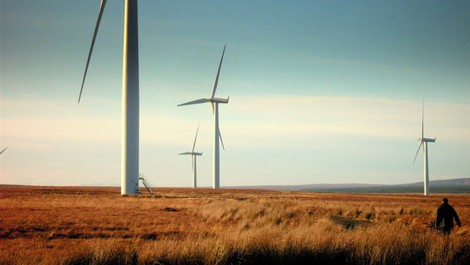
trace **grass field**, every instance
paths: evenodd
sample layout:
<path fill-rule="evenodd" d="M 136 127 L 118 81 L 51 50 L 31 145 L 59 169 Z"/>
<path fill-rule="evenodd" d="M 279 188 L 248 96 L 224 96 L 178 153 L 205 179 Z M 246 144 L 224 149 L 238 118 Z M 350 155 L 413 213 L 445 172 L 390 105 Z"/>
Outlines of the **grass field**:
<path fill-rule="evenodd" d="M 28 187 L 0 186 L 0 264 L 313 264 L 466 264 L 470 258 L 470 228 L 467 224 L 470 219 L 470 195 L 441 194 L 425 197 L 419 194 L 366 194 L 287 192 L 254 190 L 168 189 L 156 189 L 156 196 L 120 196 L 118 188 L 54 187 Z M 434 219 L 436 209 L 444 195 L 459 213 L 463 226 L 454 230 L 450 236 L 445 236 L 425 226 Z"/>

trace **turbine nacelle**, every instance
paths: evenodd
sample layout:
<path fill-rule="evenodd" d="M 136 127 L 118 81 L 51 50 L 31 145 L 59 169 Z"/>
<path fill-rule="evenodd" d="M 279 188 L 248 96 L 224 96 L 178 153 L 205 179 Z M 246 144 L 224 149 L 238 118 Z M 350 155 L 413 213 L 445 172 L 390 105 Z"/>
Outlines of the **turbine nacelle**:
<path fill-rule="evenodd" d="M 201 152 L 202 153 L 196 152 L 183 152 L 185 153 L 181 153 L 177 155 L 191 155 L 198 156 L 202 156 L 203 153 Z"/>
<path fill-rule="evenodd" d="M 426 142 L 436 142 L 436 138 L 420 138 L 416 139 L 421 142 L 419 143 Z"/>
<path fill-rule="evenodd" d="M 203 98 L 191 101 L 177 105 L 178 107 L 181 106 L 192 105 L 196 104 L 211 103 L 220 103 L 225 104 L 229 103 L 229 97 L 225 99 L 226 98 L 217 98 L 213 97 L 215 98 Z"/>
<path fill-rule="evenodd" d="M 231 97 L 229 97 L 225 99 L 223 98 L 212 98 L 210 102 L 213 103 L 217 103 L 228 104 L 229 102 L 229 98 Z"/>
<path fill-rule="evenodd" d="M 423 144 L 423 143 L 434 142 L 436 141 L 436 138 L 418 138 L 419 143 L 420 142 L 414 159 L 413 164 L 413 166 L 415 162 L 420 149 Z M 423 147 L 423 151 L 425 151 L 424 149 Z"/>

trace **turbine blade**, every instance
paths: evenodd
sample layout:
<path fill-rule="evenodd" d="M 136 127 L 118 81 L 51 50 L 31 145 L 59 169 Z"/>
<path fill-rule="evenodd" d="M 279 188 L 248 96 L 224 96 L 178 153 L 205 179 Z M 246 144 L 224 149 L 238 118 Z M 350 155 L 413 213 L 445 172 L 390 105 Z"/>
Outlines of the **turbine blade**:
<path fill-rule="evenodd" d="M 223 60 L 224 55 L 226 47 L 226 44 L 225 44 L 221 58 L 219 65 L 218 70 L 212 92 L 211 97 L 212 99 L 215 95 L 215 94 L 217 87 L 220 73 L 221 67 Z"/>
<path fill-rule="evenodd" d="M 200 124 L 199 122 L 195 137 L 192 149 L 193 154 L 194 152 L 195 146 L 197 138 L 200 125 Z"/>
<path fill-rule="evenodd" d="M 424 97 L 423 99 L 423 109 L 421 119 L 421 139 L 424 139 Z"/>
<path fill-rule="evenodd" d="M 82 93 L 89 65 L 93 50 L 96 38 L 100 24 L 103 13 L 105 8 L 106 2 L 108 0 L 101 0 L 101 2 L 98 16 L 93 36 L 88 56 L 84 73 L 83 77 L 80 91 L 78 101 L 79 104 L 80 102 Z"/>
<path fill-rule="evenodd" d="M 6 150 L 7 150 L 8 147 L 4 148 L 0 153 L 0 155 Z"/>
<path fill-rule="evenodd" d="M 416 153 L 414 158 L 413 165 L 414 165 L 418 154 L 423 142 L 423 140 L 421 140 Z"/>
<path fill-rule="evenodd" d="M 177 154 L 179 155 L 190 155 L 193 153 L 191 152 L 186 152 L 182 153 Z"/>
<path fill-rule="evenodd" d="M 221 142 L 224 152 L 225 150 L 225 149 L 223 141 L 220 130 L 218 127 L 218 132 L 219 138 Z"/>
<path fill-rule="evenodd" d="M 210 99 L 207 99 L 204 98 L 200 99 L 184 103 L 177 105 L 178 106 L 183 106 L 188 105 L 199 104 L 203 103 L 210 102 Z"/>

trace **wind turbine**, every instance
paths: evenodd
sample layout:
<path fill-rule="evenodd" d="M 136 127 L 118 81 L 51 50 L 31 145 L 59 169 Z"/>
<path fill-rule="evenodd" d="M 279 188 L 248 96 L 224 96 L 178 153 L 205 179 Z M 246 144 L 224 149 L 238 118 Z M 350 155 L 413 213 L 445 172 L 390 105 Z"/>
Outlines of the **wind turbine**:
<path fill-rule="evenodd" d="M 139 177 L 139 73 L 138 50 L 138 9 L 137 0 L 125 0 L 124 23 L 123 60 L 122 95 L 122 129 L 121 174 L 121 194 L 133 194 L 138 193 Z M 98 16 L 85 69 L 79 96 L 78 101 L 80 103 L 82 93 L 94 45 L 103 13 L 106 5 L 106 0 L 101 0 Z"/>
<path fill-rule="evenodd" d="M 7 150 L 8 147 L 4 148 L 0 153 L 0 155 L 6 150 Z"/>
<path fill-rule="evenodd" d="M 424 158 L 424 195 L 426 196 L 430 193 L 429 184 L 429 178 L 428 157 L 428 147 L 427 143 L 430 142 L 435 142 L 436 138 L 433 139 L 424 137 L 424 102 L 423 100 L 422 115 L 422 125 L 421 136 L 422 137 L 417 140 L 420 141 L 417 152 L 416 153 L 413 164 L 415 163 L 418 154 L 421 147 L 422 146 L 423 146 Z"/>
<path fill-rule="evenodd" d="M 219 98 L 215 97 L 215 95 L 218 83 L 221 67 L 226 47 L 225 44 L 219 65 L 215 81 L 210 98 L 204 98 L 180 104 L 177 106 L 182 106 L 189 105 L 205 103 L 209 102 L 211 103 L 214 116 L 214 134 L 213 171 L 213 188 L 216 189 L 220 188 L 220 163 L 219 138 L 222 145 L 223 149 L 225 149 L 220 133 L 219 124 L 219 114 L 218 107 L 219 103 L 226 104 L 229 102 L 229 98 Z"/>
<path fill-rule="evenodd" d="M 199 129 L 199 124 L 198 126 L 194 140 L 192 150 L 191 152 L 186 152 L 178 154 L 181 155 L 191 155 L 192 159 L 193 178 L 193 188 L 197 188 L 197 159 L 196 161 L 197 156 L 202 156 L 202 153 L 194 151 Z"/>

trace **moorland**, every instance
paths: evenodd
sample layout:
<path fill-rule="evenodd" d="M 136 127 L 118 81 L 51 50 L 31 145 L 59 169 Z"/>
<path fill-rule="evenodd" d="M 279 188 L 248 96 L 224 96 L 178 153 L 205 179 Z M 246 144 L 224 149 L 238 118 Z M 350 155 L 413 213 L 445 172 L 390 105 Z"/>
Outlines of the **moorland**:
<path fill-rule="evenodd" d="M 155 195 L 144 194 L 133 196 L 121 196 L 119 188 L 109 187 L 50 187 L 0 186 L 0 264 L 313 264 L 466 264 L 470 258 L 470 194 L 433 194 L 427 197 L 420 194 L 366 194 L 297 192 L 260 190 L 160 188 L 155 190 Z M 456 229 L 448 236 L 429 228 L 442 197 L 447 197 L 459 214 L 463 226 Z"/>

